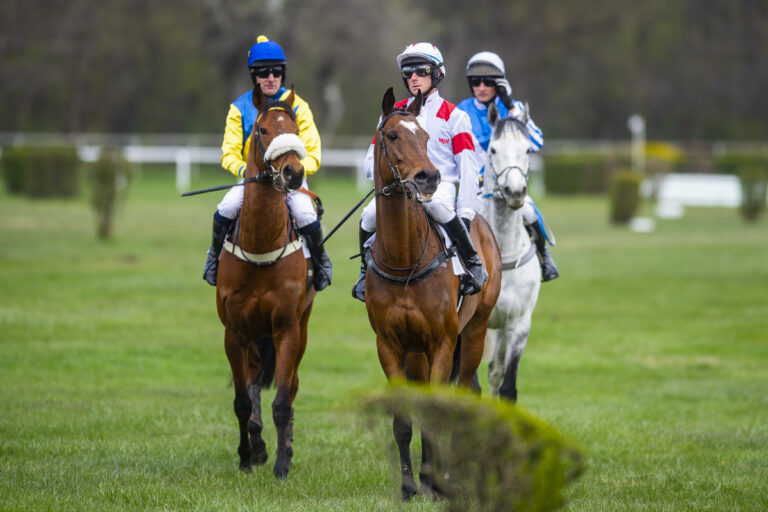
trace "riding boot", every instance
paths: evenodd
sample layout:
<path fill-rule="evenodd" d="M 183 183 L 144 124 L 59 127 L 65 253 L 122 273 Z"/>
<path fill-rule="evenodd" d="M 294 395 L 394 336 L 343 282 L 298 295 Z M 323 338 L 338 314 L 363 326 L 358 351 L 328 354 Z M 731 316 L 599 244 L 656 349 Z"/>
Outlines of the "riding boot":
<path fill-rule="evenodd" d="M 212 242 L 210 247 L 207 252 L 207 258 L 204 267 L 203 279 L 211 285 L 215 286 L 217 282 L 217 275 L 219 259 L 223 244 L 233 222 L 233 219 L 229 219 L 220 215 L 218 211 L 214 215 L 213 219 L 212 234 Z"/>
<path fill-rule="evenodd" d="M 359 230 L 359 243 L 361 262 L 361 268 L 358 280 L 353 287 L 352 296 L 360 301 L 365 302 L 365 281 L 367 269 L 365 256 L 364 255 L 364 245 L 366 242 L 374 233 L 367 231 L 360 227 Z"/>
<path fill-rule="evenodd" d="M 558 278 L 559 274 L 557 267 L 551 256 L 547 246 L 547 242 L 539 222 L 534 222 L 533 224 L 525 226 L 536 248 L 542 271 L 542 281 L 545 282 Z"/>
<path fill-rule="evenodd" d="M 464 264 L 468 274 L 466 275 L 467 279 L 463 279 L 463 286 L 462 293 L 465 295 L 470 295 L 478 293 L 489 276 L 483 267 L 482 263 L 476 251 L 465 224 L 458 215 L 442 225 L 447 231 L 458 251 L 460 257 Z"/>
<path fill-rule="evenodd" d="M 314 263 L 314 270 L 313 283 L 316 290 L 320 291 L 331 284 L 332 272 L 332 263 L 322 243 L 323 239 L 322 229 L 318 221 L 298 229 L 305 239 Z"/>

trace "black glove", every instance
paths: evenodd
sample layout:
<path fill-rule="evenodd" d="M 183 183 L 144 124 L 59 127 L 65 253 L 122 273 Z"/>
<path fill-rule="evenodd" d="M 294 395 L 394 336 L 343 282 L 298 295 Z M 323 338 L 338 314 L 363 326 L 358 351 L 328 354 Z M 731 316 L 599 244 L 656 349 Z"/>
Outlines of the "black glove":
<path fill-rule="evenodd" d="M 510 110 L 513 108 L 512 89 L 508 81 L 504 78 L 498 78 L 496 81 L 496 87 L 495 87 L 497 96 L 498 96 L 503 104 Z"/>

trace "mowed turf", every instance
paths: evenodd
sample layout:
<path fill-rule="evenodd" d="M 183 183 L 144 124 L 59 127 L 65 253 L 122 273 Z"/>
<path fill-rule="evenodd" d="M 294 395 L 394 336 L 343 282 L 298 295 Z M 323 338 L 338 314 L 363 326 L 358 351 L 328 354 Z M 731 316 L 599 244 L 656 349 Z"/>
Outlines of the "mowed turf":
<path fill-rule="evenodd" d="M 360 395 L 385 385 L 364 305 L 349 297 L 360 263 L 347 258 L 357 252 L 357 213 L 327 244 L 334 263 L 334 284 L 316 298 L 295 408 L 294 459 L 288 481 L 277 481 L 272 474 L 275 438 L 270 409 L 272 390 L 263 399 L 270 461 L 247 475 L 237 470 L 237 430 L 229 368 L 223 349 L 223 329 L 216 314 L 214 290 L 200 279 L 210 236 L 211 216 L 222 192 L 179 199 L 169 169 L 143 169 L 116 218 L 114 238 L 106 243 L 95 240 L 95 220 L 86 200 L 32 201 L 0 194 L 0 510 L 438 510 L 443 506 L 420 498 L 405 507 L 400 503 L 390 419 L 368 417 L 360 409 Z M 520 404 L 553 424 L 585 449 L 588 470 L 568 491 L 568 510 L 765 510 L 768 505 L 768 219 L 748 225 L 731 209 L 689 209 L 683 219 L 658 221 L 655 233 L 639 234 L 608 224 L 607 199 L 542 197 L 537 201 L 559 238 L 554 253 L 562 277 L 543 286 L 519 377 Z M 363 196 L 352 180 L 327 176 L 310 180 L 326 206 L 325 233 Z M 194 188 L 228 183 L 224 172 L 200 171 L 192 182 Z M 485 364 L 480 377 L 487 393 Z"/>

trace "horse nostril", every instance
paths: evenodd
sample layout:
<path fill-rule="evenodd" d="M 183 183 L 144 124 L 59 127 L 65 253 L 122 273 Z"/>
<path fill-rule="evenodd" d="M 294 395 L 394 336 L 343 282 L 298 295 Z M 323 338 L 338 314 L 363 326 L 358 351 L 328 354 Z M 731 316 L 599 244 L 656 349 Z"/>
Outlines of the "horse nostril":
<path fill-rule="evenodd" d="M 523 193 L 522 191 L 523 196 L 526 196 L 527 194 L 527 186 L 524 186 L 523 189 Z"/>

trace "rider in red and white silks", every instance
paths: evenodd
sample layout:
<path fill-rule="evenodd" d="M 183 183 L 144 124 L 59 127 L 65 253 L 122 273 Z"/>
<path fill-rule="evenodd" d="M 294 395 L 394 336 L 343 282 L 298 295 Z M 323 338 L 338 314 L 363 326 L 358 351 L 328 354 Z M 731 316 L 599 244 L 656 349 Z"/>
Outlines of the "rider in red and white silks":
<path fill-rule="evenodd" d="M 442 98 L 437 89 L 437 83 L 446 75 L 442 56 L 438 48 L 429 43 L 420 42 L 410 45 L 397 58 L 398 67 L 401 71 L 404 83 L 412 96 L 395 104 L 395 108 L 405 109 L 414 100 L 414 96 L 420 89 L 424 98 L 422 107 L 417 119 L 419 124 L 428 134 L 427 152 L 431 161 L 440 171 L 441 181 L 430 202 L 422 204 L 430 217 L 444 227 L 455 245 L 468 273 L 464 293 L 471 294 L 479 292 L 488 277 L 477 254 L 467 231 L 467 226 L 457 214 L 457 210 L 471 219 L 478 206 L 478 172 L 483 163 L 476 151 L 477 144 L 472 133 L 469 117 L 452 103 Z M 363 245 L 376 229 L 376 203 L 372 200 L 363 211 L 360 226 L 361 254 Z M 364 301 L 365 260 L 363 262 L 360 278 L 353 289 L 353 296 Z M 373 180 L 374 143 L 371 143 L 363 166 L 368 177 Z M 456 184 L 459 184 L 457 198 Z"/>

